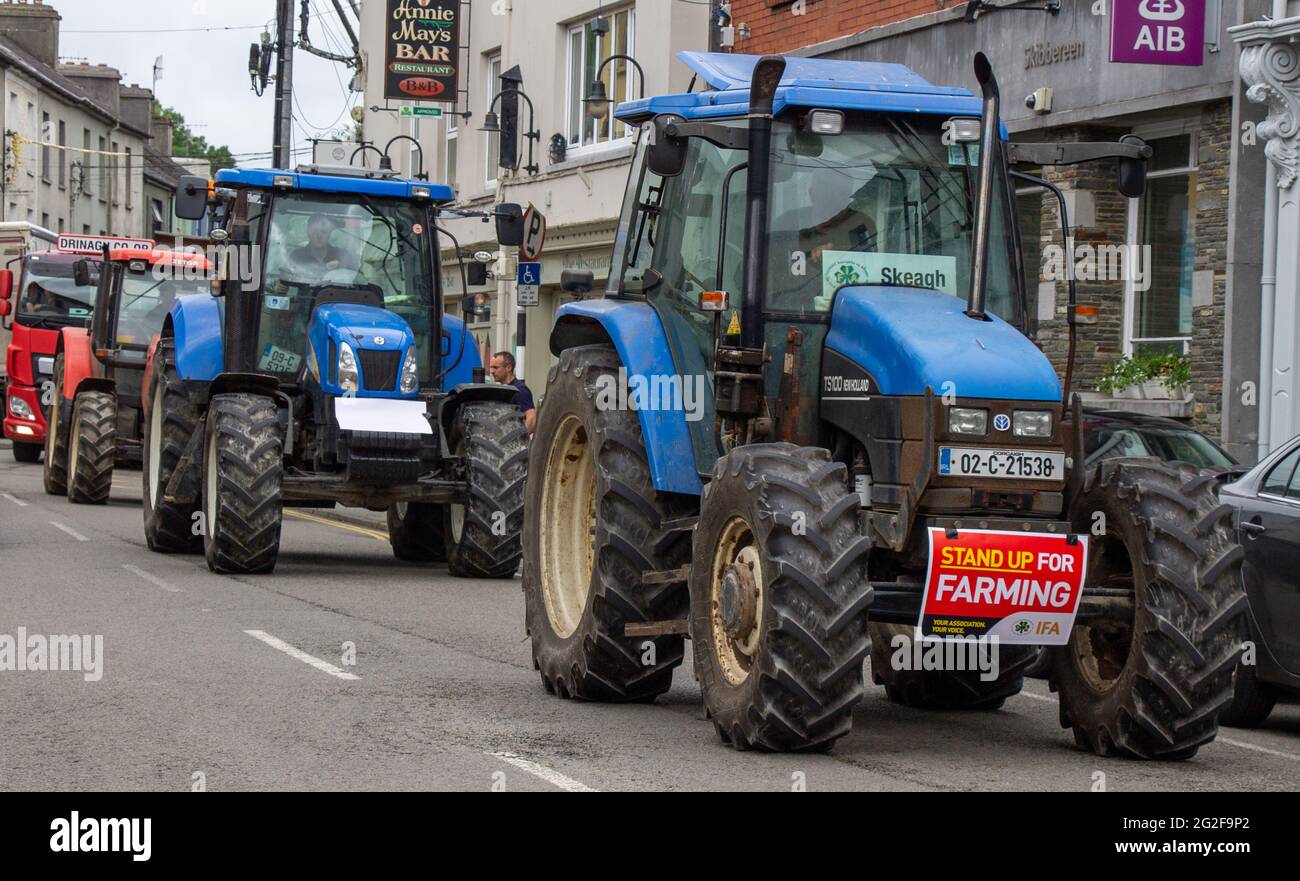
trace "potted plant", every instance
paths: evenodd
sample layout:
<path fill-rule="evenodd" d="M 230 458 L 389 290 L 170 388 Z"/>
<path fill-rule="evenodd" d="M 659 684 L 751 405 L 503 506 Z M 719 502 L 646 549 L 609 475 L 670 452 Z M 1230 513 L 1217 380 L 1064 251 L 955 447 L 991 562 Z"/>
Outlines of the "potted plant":
<path fill-rule="evenodd" d="M 1107 366 L 1098 385 L 1098 391 L 1116 398 L 1143 400 L 1185 400 L 1191 377 L 1190 360 L 1186 354 L 1139 352 L 1113 362 Z"/>

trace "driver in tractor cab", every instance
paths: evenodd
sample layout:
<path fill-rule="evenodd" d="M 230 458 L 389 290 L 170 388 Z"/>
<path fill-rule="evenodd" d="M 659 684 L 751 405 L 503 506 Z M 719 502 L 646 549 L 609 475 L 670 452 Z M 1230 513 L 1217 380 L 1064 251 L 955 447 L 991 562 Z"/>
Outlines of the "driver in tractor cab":
<path fill-rule="evenodd" d="M 296 280 L 307 281 L 319 281 L 329 272 L 340 269 L 352 268 L 343 250 L 330 243 L 331 234 L 338 228 L 336 220 L 320 212 L 312 215 L 308 223 L 308 240 L 304 245 L 293 250 L 289 256 L 291 265 L 298 271 Z"/>

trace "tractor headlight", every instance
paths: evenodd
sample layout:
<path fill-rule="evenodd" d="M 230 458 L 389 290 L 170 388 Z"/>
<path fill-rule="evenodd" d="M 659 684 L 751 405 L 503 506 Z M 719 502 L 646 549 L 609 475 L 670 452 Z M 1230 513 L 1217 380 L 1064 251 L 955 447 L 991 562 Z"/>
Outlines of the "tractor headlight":
<path fill-rule="evenodd" d="M 345 392 L 354 392 L 359 391 L 359 377 L 356 356 L 350 345 L 345 342 L 340 342 L 339 346 L 337 366 L 337 384 Z"/>
<path fill-rule="evenodd" d="M 32 410 L 26 401 L 16 396 L 9 397 L 9 407 L 11 415 L 16 418 L 27 420 L 34 420 L 34 415 Z"/>
<path fill-rule="evenodd" d="M 408 350 L 402 365 L 399 388 L 402 393 L 413 393 L 419 390 L 419 379 L 416 355 L 416 348 L 413 344 Z"/>
<path fill-rule="evenodd" d="M 1013 415 L 1013 425 L 1014 435 L 1019 437 L 1046 438 L 1051 437 L 1052 423 L 1052 414 L 1048 411 L 1024 411 L 1016 410 Z"/>
<path fill-rule="evenodd" d="M 983 436 L 987 434 L 988 422 L 988 410 L 978 408 L 963 408 L 951 407 L 948 412 L 948 429 L 950 433 L 977 436 Z"/>

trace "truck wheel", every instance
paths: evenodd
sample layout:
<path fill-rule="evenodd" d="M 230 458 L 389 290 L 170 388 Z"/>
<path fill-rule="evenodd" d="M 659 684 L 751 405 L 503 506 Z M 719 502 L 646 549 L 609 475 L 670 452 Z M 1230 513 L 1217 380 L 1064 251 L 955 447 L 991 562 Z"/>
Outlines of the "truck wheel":
<path fill-rule="evenodd" d="M 989 645 L 983 649 L 996 655 L 979 654 L 974 659 L 965 645 L 960 656 L 965 663 L 996 657 L 997 676 L 985 682 L 980 669 L 956 670 L 927 670 L 918 666 L 913 639 L 915 627 L 911 625 L 871 623 L 870 630 L 872 644 L 871 667 L 874 681 L 884 686 L 890 702 L 914 707 L 947 710 L 997 710 L 1005 700 L 1021 691 L 1026 670 L 1040 656 L 1033 646 Z M 929 645 L 943 646 L 939 643 L 921 643 L 922 660 Z"/>
<path fill-rule="evenodd" d="M 1232 513 L 1190 467 L 1175 468 L 1150 459 L 1114 459 L 1100 463 L 1087 477 L 1086 487 L 1070 516 L 1076 530 L 1089 536 L 1087 586 L 1134 590 L 1133 611 L 1075 625 L 1068 645 L 1055 650 L 1050 684 L 1060 695 L 1061 725 L 1073 729 L 1076 743 L 1101 755 L 1186 759 L 1216 736 L 1219 716 L 1233 699 L 1233 673 L 1245 634 L 1247 603 L 1241 580 L 1242 551 L 1232 537 Z"/>
<path fill-rule="evenodd" d="M 831 460 L 827 450 L 786 444 L 741 446 L 719 460 L 704 491 L 691 566 L 690 627 L 696 672 L 706 708 L 722 740 L 737 749 L 823 750 L 851 730 L 853 710 L 863 695 L 862 664 L 870 649 L 866 617 L 873 594 L 866 574 L 870 541 L 857 527 L 858 496 L 848 491 L 846 466 Z"/>
<path fill-rule="evenodd" d="M 204 442 L 202 500 L 205 521 L 204 548 L 208 567 L 213 572 L 229 574 L 270 573 L 274 568 L 278 555 L 282 517 L 281 485 L 282 473 L 282 445 L 276 406 L 271 399 L 249 394 L 225 394 L 215 396 L 209 405 Z"/>
<path fill-rule="evenodd" d="M 524 533 L 524 597 L 534 662 L 546 690 L 563 698 L 599 701 L 648 701 L 669 689 L 673 671 L 684 658 L 682 635 L 628 638 L 624 634 L 625 624 L 686 618 L 686 589 L 681 582 L 643 587 L 642 573 L 680 568 L 689 562 L 689 533 L 663 530 L 663 521 L 688 515 L 694 506 L 655 492 L 637 412 L 596 407 L 595 394 L 606 382 L 616 382 L 621 361 L 610 346 L 597 345 L 566 349 L 550 369 L 546 395 L 530 451 Z"/>
<path fill-rule="evenodd" d="M 111 489 L 115 450 L 116 418 L 116 401 L 112 395 L 102 392 L 89 391 L 78 394 L 74 402 L 69 429 L 69 438 L 67 494 L 69 501 L 79 504 L 107 504 Z"/>
<path fill-rule="evenodd" d="M 468 486 L 466 503 L 443 505 L 445 518 L 443 532 L 449 573 L 458 577 L 501 578 L 513 576 L 518 569 L 522 553 L 521 539 L 525 482 L 527 474 L 527 434 L 520 411 L 511 404 L 499 402 L 476 402 L 463 405 L 454 415 L 449 434 L 449 442 L 454 454 L 463 458 Z"/>
<path fill-rule="evenodd" d="M 44 448 L 45 458 L 43 469 L 43 483 L 46 494 L 62 496 L 67 494 L 67 468 L 68 464 L 67 437 L 61 416 L 63 393 L 64 356 L 60 353 L 55 360 L 53 393 L 46 428 L 46 436 Z M 15 445 L 15 455 L 17 455 L 17 445 Z"/>
<path fill-rule="evenodd" d="M 1237 667 L 1234 683 L 1233 701 L 1220 717 L 1220 723 L 1233 727 L 1254 728 L 1262 724 L 1272 711 L 1276 703 L 1277 693 L 1272 687 L 1259 681 L 1256 667 L 1241 664 Z"/>
<path fill-rule="evenodd" d="M 445 562 L 447 557 L 443 537 L 444 506 L 427 503 L 413 503 L 400 502 L 390 505 L 387 511 L 387 524 L 390 544 L 397 559 L 419 562 Z"/>
<path fill-rule="evenodd" d="M 150 550 L 163 553 L 200 553 L 203 549 L 202 533 L 195 530 L 195 516 L 199 507 L 197 501 L 184 504 L 165 501 L 165 491 L 192 435 L 198 430 L 199 414 L 194 404 L 181 388 L 181 382 L 172 355 L 172 342 L 164 339 L 157 348 L 148 390 L 150 409 L 144 427 L 142 446 L 143 508 L 145 537 Z M 193 483 L 197 491 L 199 462 L 190 463 L 194 472 Z"/>
<path fill-rule="evenodd" d="M 35 463 L 39 461 L 42 453 L 42 445 L 38 444 L 14 441 L 12 444 L 13 456 L 16 462 L 20 463 L 29 464 Z"/>

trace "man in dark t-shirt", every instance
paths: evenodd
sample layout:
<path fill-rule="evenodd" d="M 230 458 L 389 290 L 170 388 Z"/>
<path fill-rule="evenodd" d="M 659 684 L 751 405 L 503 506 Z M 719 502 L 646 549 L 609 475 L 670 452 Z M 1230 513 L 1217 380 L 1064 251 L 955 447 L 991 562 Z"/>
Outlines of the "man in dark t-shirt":
<path fill-rule="evenodd" d="M 523 415 L 527 432 L 532 436 L 536 426 L 536 409 L 533 394 L 524 381 L 515 375 L 516 362 L 514 357 L 510 352 L 502 351 L 494 354 L 490 360 L 489 369 L 494 380 L 499 383 L 512 385 L 516 388 L 515 403 Z"/>

